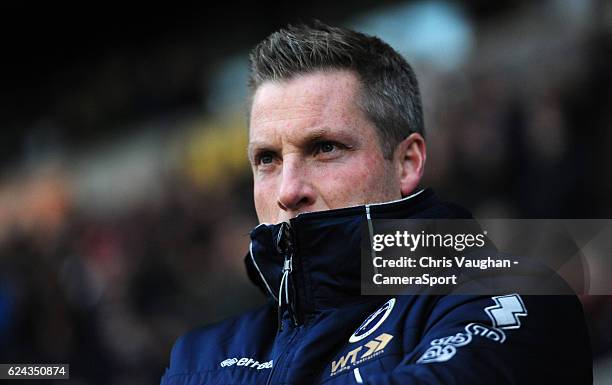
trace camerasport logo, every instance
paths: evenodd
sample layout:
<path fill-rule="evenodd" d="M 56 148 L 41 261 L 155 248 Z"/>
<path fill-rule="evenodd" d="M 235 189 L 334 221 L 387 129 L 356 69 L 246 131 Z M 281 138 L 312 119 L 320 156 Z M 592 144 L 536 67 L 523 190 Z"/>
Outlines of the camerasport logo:
<path fill-rule="evenodd" d="M 391 312 L 394 306 L 395 302 L 395 298 L 392 298 L 383 305 L 375 312 L 370 315 L 366 319 L 352 335 L 349 339 L 349 343 L 354 343 L 362 340 L 367 337 L 371 334 L 384 322 Z"/>
<path fill-rule="evenodd" d="M 230 367 L 235 365 L 237 366 L 246 367 L 258 370 L 267 369 L 272 368 L 273 360 L 270 360 L 266 362 L 261 363 L 258 361 L 251 358 L 244 357 L 239 359 L 237 358 L 228 358 L 222 361 L 220 364 L 221 367 Z"/>

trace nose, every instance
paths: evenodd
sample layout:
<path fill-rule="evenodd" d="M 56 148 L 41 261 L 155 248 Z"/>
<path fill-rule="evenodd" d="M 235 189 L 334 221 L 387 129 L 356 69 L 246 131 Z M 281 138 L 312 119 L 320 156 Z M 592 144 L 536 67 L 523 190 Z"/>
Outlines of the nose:
<path fill-rule="evenodd" d="M 291 157 L 285 157 L 281 177 L 281 181 L 277 199 L 278 206 L 283 210 L 294 216 L 306 210 L 316 202 L 316 191 L 311 183 L 307 168 L 300 159 L 291 159 Z"/>

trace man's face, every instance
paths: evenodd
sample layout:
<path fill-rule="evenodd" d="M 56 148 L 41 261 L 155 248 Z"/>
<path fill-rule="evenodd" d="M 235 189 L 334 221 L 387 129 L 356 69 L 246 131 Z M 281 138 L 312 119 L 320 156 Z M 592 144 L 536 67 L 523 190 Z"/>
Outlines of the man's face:
<path fill-rule="evenodd" d="M 276 223 L 290 219 L 300 213 L 325 210 L 397 199 L 401 197 L 398 173 L 392 162 L 384 158 L 374 126 L 357 106 L 358 88 L 358 77 L 351 72 L 337 70 L 306 74 L 287 81 L 263 83 L 256 91 L 251 109 L 249 155 L 254 177 L 254 203 L 260 223 Z"/>

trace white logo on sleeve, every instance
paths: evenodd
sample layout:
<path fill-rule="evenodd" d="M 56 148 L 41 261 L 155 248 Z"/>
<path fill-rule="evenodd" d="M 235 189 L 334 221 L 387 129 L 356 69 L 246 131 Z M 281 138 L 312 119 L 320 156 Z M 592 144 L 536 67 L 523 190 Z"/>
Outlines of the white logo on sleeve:
<path fill-rule="evenodd" d="M 384 322 L 391 312 L 394 306 L 395 302 L 395 298 L 391 298 L 375 312 L 370 315 L 366 319 L 352 335 L 349 339 L 349 343 L 354 343 L 359 341 L 365 338 L 375 331 L 380 325 Z"/>
<path fill-rule="evenodd" d="M 471 343 L 474 336 L 481 337 L 500 344 L 504 343 L 506 339 L 505 333 L 500 329 L 490 327 L 485 325 L 474 323 L 470 323 L 465 328 L 465 332 L 462 331 L 450 336 L 435 339 L 430 342 L 430 346 L 417 361 L 418 364 L 423 364 L 441 362 L 445 362 L 453 358 L 458 351 L 458 349 Z"/>
<path fill-rule="evenodd" d="M 258 370 L 266 369 L 270 369 L 273 365 L 273 361 L 271 360 L 261 363 L 258 361 L 248 357 L 244 357 L 239 359 L 237 358 L 228 358 L 222 361 L 220 364 L 221 367 L 230 367 L 234 365 L 239 366 L 246 367 Z"/>
<path fill-rule="evenodd" d="M 521 298 L 518 294 L 510 294 L 512 295 L 496 296 L 491 298 L 497 303 L 484 309 L 492 321 L 494 327 L 502 329 L 518 329 L 521 325 L 519 316 L 527 316 L 527 310 Z"/>
<path fill-rule="evenodd" d="M 444 362 L 449 360 L 457 353 L 457 347 L 465 346 L 470 343 L 472 339 L 472 335 L 468 333 L 459 332 L 454 335 L 436 339 L 430 342 L 430 346 L 418 360 L 417 363 L 421 363 Z"/>

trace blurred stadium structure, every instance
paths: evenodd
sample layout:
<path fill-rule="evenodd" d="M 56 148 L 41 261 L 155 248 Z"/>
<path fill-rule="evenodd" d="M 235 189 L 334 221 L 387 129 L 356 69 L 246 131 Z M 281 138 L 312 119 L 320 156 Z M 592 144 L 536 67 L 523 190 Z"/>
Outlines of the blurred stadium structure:
<path fill-rule="evenodd" d="M 247 282 L 242 259 L 247 249 L 249 229 L 256 224 L 251 197 L 250 171 L 245 154 L 244 103 L 248 48 L 280 26 L 314 17 L 380 36 L 405 55 L 415 68 L 423 91 L 429 152 L 426 184 L 434 187 L 443 198 L 461 203 L 483 218 L 612 218 L 612 70 L 612 3 L 605 0 L 532 2 L 357 1 L 345 6 L 320 0 L 291 6 L 267 2 L 237 9 L 219 4 L 218 9 L 171 11 L 162 8 L 133 13 L 104 10 L 34 15 L 29 8 L 3 8 L 4 18 L 13 19 L 3 31 L 3 61 L 10 66 L 2 72 L 0 131 L 0 362 L 70 362 L 72 382 L 80 384 L 140 384 L 158 382 L 175 338 L 190 328 L 217 320 L 264 301 L 258 292 Z M 592 334 L 597 384 L 612 383 L 612 300 L 608 297 L 582 297 Z"/>

